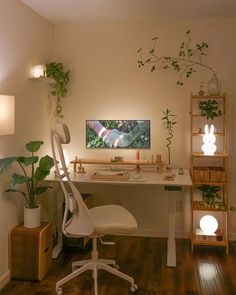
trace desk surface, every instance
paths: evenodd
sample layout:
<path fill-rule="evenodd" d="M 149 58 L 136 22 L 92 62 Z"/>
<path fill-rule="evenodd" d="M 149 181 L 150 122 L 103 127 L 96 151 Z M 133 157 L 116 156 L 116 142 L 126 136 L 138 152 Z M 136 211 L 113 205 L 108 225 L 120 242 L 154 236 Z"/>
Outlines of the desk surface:
<path fill-rule="evenodd" d="M 105 169 L 90 169 L 85 174 L 76 172 L 70 171 L 70 177 L 72 182 L 83 183 L 89 183 L 114 184 L 118 185 L 120 184 L 124 185 L 125 184 L 130 185 L 134 184 L 137 185 L 139 184 L 146 185 L 181 186 L 191 186 L 192 184 L 191 178 L 188 170 L 186 169 L 183 170 L 183 175 L 178 174 L 178 169 L 174 169 L 172 172 L 175 176 L 174 180 L 164 180 L 164 174 L 161 174 L 154 170 L 141 170 L 138 172 L 135 170 L 125 170 L 129 175 L 129 180 L 118 180 L 114 179 L 110 180 L 101 180 L 91 179 L 91 177 L 95 172 L 100 171 Z M 55 173 L 53 173 L 45 179 L 51 181 L 58 181 L 58 179 L 55 175 Z"/>

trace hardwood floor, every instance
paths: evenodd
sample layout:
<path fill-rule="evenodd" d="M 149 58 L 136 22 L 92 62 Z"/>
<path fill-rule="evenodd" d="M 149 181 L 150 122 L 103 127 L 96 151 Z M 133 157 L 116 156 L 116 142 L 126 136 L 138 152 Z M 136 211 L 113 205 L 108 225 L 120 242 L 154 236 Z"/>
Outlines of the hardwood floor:
<path fill-rule="evenodd" d="M 156 238 L 132 237 L 115 237 L 116 246 L 99 246 L 100 256 L 112 259 L 115 258 L 121 270 L 134 277 L 136 283 L 139 287 L 137 294 L 140 295 L 212 295 L 236 295 L 236 242 L 230 243 L 229 252 L 228 256 L 223 248 L 197 247 L 192 254 L 190 248 L 190 241 L 183 239 L 177 239 L 176 243 L 177 249 L 177 268 L 168 268 L 166 265 L 166 239 Z M 2 295 L 48 295 L 55 294 L 55 283 L 62 278 L 71 272 L 71 265 L 72 261 L 84 259 L 89 255 L 80 255 L 74 251 L 64 251 L 57 259 L 53 261 L 53 267 L 42 282 L 35 282 L 12 280 L 0 293 Z M 110 274 L 100 271 L 98 281 L 98 291 L 99 295 L 126 295 L 131 294 L 129 283 Z M 94 295 L 93 284 L 91 277 L 91 272 L 86 272 L 63 286 L 64 295 Z"/>

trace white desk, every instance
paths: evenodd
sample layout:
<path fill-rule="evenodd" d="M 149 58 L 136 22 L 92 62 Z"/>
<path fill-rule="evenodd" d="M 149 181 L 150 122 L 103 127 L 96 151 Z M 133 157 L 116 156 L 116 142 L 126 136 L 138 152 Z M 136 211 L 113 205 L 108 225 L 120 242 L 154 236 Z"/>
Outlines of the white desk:
<path fill-rule="evenodd" d="M 70 172 L 70 177 L 73 182 L 78 184 L 87 183 L 91 185 L 95 183 L 114 185 L 148 185 L 146 186 L 155 185 L 162 186 L 165 191 L 168 191 L 168 214 L 169 224 L 168 229 L 169 229 L 167 249 L 167 266 L 174 267 L 176 266 L 176 260 L 175 237 L 175 226 L 176 204 L 176 195 L 170 192 L 182 191 L 183 187 L 188 187 L 192 185 L 192 182 L 188 170 L 184 169 L 184 175 L 179 175 L 177 170 L 173 171 L 176 176 L 174 180 L 167 181 L 163 179 L 163 174 L 159 174 L 153 170 L 143 170 L 136 172 L 135 170 L 129 171 L 129 180 L 127 181 L 96 180 L 90 178 L 93 173 L 99 169 L 89 171 L 85 174 L 74 172 Z M 58 181 L 54 174 L 47 178 L 48 181 Z"/>

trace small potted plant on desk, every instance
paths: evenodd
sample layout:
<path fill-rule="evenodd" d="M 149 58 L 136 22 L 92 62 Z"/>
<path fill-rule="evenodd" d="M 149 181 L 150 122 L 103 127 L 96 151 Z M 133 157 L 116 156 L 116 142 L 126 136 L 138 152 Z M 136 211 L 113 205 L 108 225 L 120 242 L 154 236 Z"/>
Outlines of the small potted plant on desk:
<path fill-rule="evenodd" d="M 0 174 L 8 167 L 13 163 L 17 162 L 22 170 L 22 174 L 17 173 L 13 173 L 11 177 L 9 188 L 4 192 L 13 192 L 23 196 L 27 204 L 24 208 L 24 226 L 28 228 L 32 228 L 39 227 L 41 222 L 41 208 L 38 203 L 38 199 L 40 195 L 46 191 L 50 186 L 41 185 L 41 181 L 45 179 L 48 174 L 49 176 L 51 168 L 54 166 L 53 158 L 48 155 L 44 156 L 41 159 L 33 154 L 38 151 L 43 143 L 42 141 L 31 141 L 26 144 L 26 150 L 32 154 L 28 157 L 22 156 L 16 156 L 0 159 Z M 19 185 L 25 185 L 26 190 L 17 189 Z M 31 167 L 29 173 L 27 167 Z M 37 167 L 34 166 L 38 163 Z"/>

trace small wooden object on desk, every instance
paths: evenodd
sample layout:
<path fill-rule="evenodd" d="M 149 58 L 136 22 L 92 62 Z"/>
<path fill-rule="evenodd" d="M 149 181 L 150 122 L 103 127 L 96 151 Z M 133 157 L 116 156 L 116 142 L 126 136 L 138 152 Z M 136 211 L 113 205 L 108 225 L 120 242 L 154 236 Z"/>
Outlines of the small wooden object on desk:
<path fill-rule="evenodd" d="M 49 270 L 51 266 L 52 262 L 52 224 L 47 222 L 42 222 L 40 227 L 36 228 L 25 228 L 23 223 L 17 226 L 11 231 L 10 238 L 10 248 L 11 274 L 11 278 L 15 279 L 30 280 L 34 280 L 41 281 L 45 276 Z"/>

